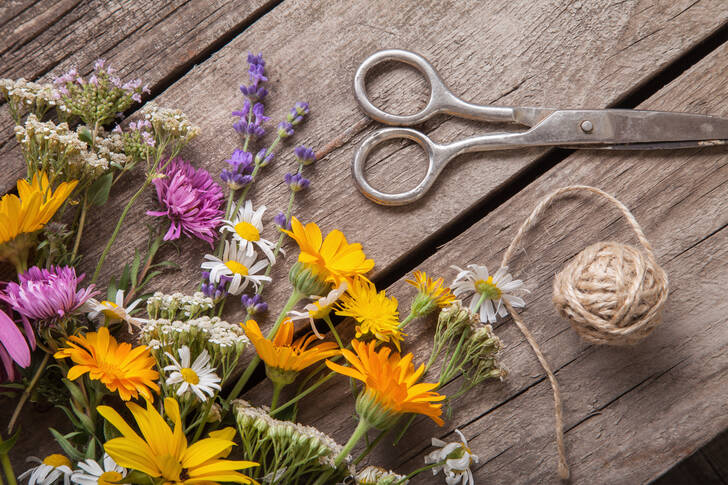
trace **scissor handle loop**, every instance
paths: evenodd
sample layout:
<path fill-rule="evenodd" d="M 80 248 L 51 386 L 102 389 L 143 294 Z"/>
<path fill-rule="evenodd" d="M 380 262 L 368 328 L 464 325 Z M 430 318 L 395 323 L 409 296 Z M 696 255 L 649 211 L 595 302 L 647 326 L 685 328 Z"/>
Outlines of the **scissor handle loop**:
<path fill-rule="evenodd" d="M 373 119 L 386 124 L 403 126 L 421 123 L 439 112 L 455 98 L 441 79 L 434 67 L 423 57 L 413 52 L 399 49 L 389 49 L 376 52 L 363 61 L 357 70 L 354 79 L 354 86 L 355 96 L 364 112 Z M 424 109 L 412 115 L 397 115 L 386 112 L 375 106 L 369 99 L 366 88 L 366 74 L 373 66 L 386 61 L 396 61 L 405 63 L 417 69 L 427 80 L 430 86 L 430 98 Z"/>
<path fill-rule="evenodd" d="M 364 196 L 380 205 L 394 206 L 405 205 L 421 198 L 433 184 L 447 160 L 446 155 L 440 146 L 435 144 L 425 135 L 415 130 L 407 128 L 385 128 L 376 131 L 364 140 L 355 155 L 352 167 L 352 173 L 355 183 Z M 415 188 L 399 193 L 387 193 L 377 190 L 368 183 L 365 173 L 365 165 L 370 152 L 377 146 L 385 141 L 399 138 L 405 138 L 414 141 L 424 149 L 428 159 L 427 171 L 421 182 Z"/>

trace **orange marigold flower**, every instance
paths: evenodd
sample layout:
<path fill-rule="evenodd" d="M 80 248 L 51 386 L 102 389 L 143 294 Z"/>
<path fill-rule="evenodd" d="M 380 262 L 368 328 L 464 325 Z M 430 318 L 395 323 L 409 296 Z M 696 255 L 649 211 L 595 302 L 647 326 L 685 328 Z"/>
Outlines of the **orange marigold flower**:
<path fill-rule="evenodd" d="M 152 401 L 153 397 L 151 390 L 159 393 L 159 388 L 155 381 L 159 378 L 158 372 L 154 370 L 155 362 L 147 346 L 143 345 L 132 348 L 131 344 L 125 342 L 119 343 L 109 332 L 108 328 L 102 327 L 96 332 L 90 332 L 82 336 L 71 336 L 66 342 L 68 347 L 62 348 L 53 355 L 57 359 L 70 358 L 75 364 L 69 371 L 67 376 L 69 380 L 74 380 L 88 372 L 91 380 L 100 380 L 112 392 L 118 392 L 121 398 L 126 401 L 132 398 L 137 399 L 140 393 L 145 399 Z"/>
<path fill-rule="evenodd" d="M 417 383 L 426 368 L 422 364 L 416 370 L 412 362 L 413 355 L 409 353 L 402 357 L 387 347 L 376 350 L 376 341 L 365 343 L 353 339 L 352 344 L 355 353 L 345 349 L 340 351 L 352 367 L 346 367 L 327 360 L 326 365 L 333 371 L 361 381 L 365 384 L 365 388 L 357 399 L 357 411 L 360 417 L 371 425 L 379 429 L 386 429 L 401 415 L 407 413 L 421 414 L 429 417 L 439 425 L 443 425 L 441 404 L 434 404 L 447 398 L 433 390 L 438 387 L 438 383 Z"/>
<path fill-rule="evenodd" d="M 454 303 L 457 299 L 455 295 L 451 292 L 450 288 L 443 285 L 443 278 L 441 277 L 434 280 L 424 272 L 420 271 L 414 271 L 413 275 L 414 279 L 409 279 L 405 281 L 416 288 L 418 293 L 412 303 L 412 311 L 418 316 L 422 316 L 432 312 L 439 308 L 444 308 Z"/>

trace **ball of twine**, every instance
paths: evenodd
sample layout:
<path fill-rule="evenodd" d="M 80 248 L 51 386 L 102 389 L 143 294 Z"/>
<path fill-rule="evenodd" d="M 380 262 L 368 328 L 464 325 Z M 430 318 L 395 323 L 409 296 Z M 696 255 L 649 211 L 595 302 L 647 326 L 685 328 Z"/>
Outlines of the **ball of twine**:
<path fill-rule="evenodd" d="M 614 197 L 596 188 L 587 186 L 570 186 L 556 190 L 541 201 L 521 226 L 503 256 L 501 266 L 508 266 L 511 257 L 527 230 L 538 221 L 549 206 L 557 198 L 577 192 L 596 195 L 607 200 L 617 207 L 633 230 L 643 249 L 616 242 L 599 242 L 584 249 L 555 277 L 553 290 L 553 301 L 560 314 L 568 319 L 575 331 L 587 341 L 598 344 L 623 345 L 636 343 L 648 335 L 661 321 L 661 311 L 668 294 L 668 281 L 666 273 L 657 263 L 651 246 L 638 223 L 627 207 Z M 568 479 L 569 474 L 564 441 L 562 400 L 557 380 L 537 342 L 520 315 L 505 299 L 504 305 L 534 351 L 550 382 L 554 392 L 556 442 L 558 451 L 558 471 L 562 479 Z"/>
<path fill-rule="evenodd" d="M 559 313 L 569 321 L 573 329 L 586 341 L 597 344 L 622 345 L 636 344 L 650 333 L 661 321 L 661 311 L 668 294 L 667 275 L 654 259 L 635 247 L 617 242 L 599 242 L 588 247 L 579 253 L 556 277 L 553 284 L 553 302 Z"/>

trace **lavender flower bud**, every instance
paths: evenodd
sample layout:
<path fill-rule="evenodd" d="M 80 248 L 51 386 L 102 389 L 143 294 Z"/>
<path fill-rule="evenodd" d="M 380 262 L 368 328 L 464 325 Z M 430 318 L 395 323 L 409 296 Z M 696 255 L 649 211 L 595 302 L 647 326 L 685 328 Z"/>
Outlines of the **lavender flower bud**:
<path fill-rule="evenodd" d="M 284 178 L 289 187 L 292 192 L 298 192 L 305 189 L 309 187 L 310 181 L 302 176 L 302 175 L 297 173 L 295 174 L 287 173 Z"/>
<path fill-rule="evenodd" d="M 293 135 L 294 133 L 293 125 L 289 122 L 283 120 L 278 126 L 278 136 L 282 139 L 286 138 Z"/>
<path fill-rule="evenodd" d="M 267 166 L 274 157 L 274 153 L 272 152 L 266 155 L 267 149 L 263 148 L 256 155 L 255 159 L 255 163 L 261 167 Z"/>
<path fill-rule="evenodd" d="M 248 63 L 252 65 L 258 65 L 265 66 L 265 62 L 262 56 L 262 53 L 255 55 L 251 53 L 248 53 L 247 60 Z"/>
<path fill-rule="evenodd" d="M 243 306 L 248 314 L 253 315 L 265 312 L 268 310 L 268 305 L 263 300 L 261 296 L 257 294 L 252 296 L 244 294 L 241 297 L 241 301 Z"/>
<path fill-rule="evenodd" d="M 274 222 L 276 226 L 280 229 L 292 230 L 291 229 L 291 223 L 290 221 L 283 212 L 279 212 L 274 218 Z"/>
<path fill-rule="evenodd" d="M 294 154 L 297 160 L 302 164 L 306 166 L 312 164 L 316 159 L 315 153 L 312 149 L 302 145 L 301 145 L 294 148 Z"/>

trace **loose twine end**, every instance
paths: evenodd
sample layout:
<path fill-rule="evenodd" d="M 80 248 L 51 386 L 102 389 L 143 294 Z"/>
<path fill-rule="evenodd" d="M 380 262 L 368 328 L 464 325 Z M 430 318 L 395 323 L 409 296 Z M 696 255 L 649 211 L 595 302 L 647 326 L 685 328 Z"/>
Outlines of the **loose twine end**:
<path fill-rule="evenodd" d="M 568 319 L 575 331 L 587 341 L 598 344 L 621 345 L 637 343 L 649 334 L 661 321 L 661 311 L 668 294 L 668 280 L 664 271 L 657 263 L 650 245 L 637 221 L 627 207 L 614 197 L 596 188 L 587 186 L 568 186 L 555 191 L 543 199 L 523 223 L 503 256 L 501 266 L 507 266 L 515 249 L 520 243 L 526 231 L 539 220 L 545 211 L 554 200 L 564 195 L 576 192 L 584 192 L 602 197 L 617 207 L 632 228 L 645 252 L 627 245 L 612 242 L 595 244 L 584 250 L 563 270 L 557 275 L 554 284 L 554 304 L 561 315 Z M 555 430 L 558 453 L 558 474 L 562 480 L 568 480 L 571 476 L 565 453 L 562 399 L 558 383 L 543 353 L 520 315 L 506 300 L 502 301 L 531 347 L 547 375 L 553 390 L 555 410 Z M 604 305 L 606 301 L 614 304 Z"/>

